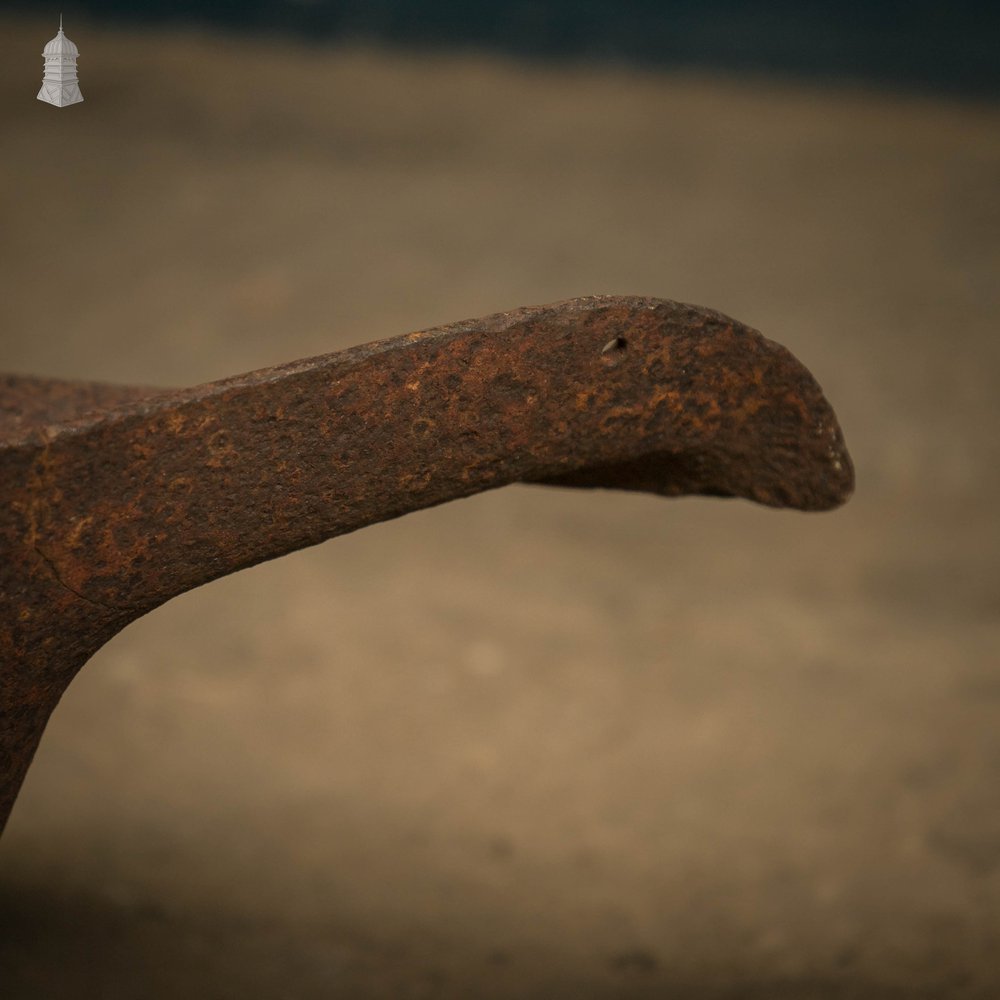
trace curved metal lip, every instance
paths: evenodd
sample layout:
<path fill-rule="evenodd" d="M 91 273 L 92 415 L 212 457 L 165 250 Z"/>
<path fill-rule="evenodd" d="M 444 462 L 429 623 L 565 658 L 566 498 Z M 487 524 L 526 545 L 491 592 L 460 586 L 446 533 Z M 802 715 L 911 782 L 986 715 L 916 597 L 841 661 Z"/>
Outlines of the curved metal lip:
<path fill-rule="evenodd" d="M 836 417 L 812 375 L 783 347 L 717 311 L 650 297 L 591 296 L 459 322 L 179 390 L 0 375 L 0 589 L 7 597 L 0 609 L 0 825 L 5 820 L 52 709 L 85 660 L 128 623 L 172 597 L 244 567 L 402 514 L 511 483 L 740 497 L 771 506 L 821 512 L 843 504 L 854 489 L 853 469 Z"/>

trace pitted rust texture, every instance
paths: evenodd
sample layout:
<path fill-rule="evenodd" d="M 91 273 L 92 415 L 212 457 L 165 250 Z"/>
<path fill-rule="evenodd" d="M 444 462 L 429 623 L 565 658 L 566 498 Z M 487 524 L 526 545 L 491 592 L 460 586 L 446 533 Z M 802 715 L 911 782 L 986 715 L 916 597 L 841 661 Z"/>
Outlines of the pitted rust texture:
<path fill-rule="evenodd" d="M 773 506 L 825 511 L 845 501 L 854 486 L 852 468 L 834 414 L 811 375 L 789 352 L 739 323 L 709 310 L 656 299 L 595 297 L 489 316 L 180 391 L 107 386 L 10 376 L 0 379 L 0 619 L 0 824 L 6 817 L 47 719 L 63 690 L 89 656 L 131 621 L 177 594 L 247 566 L 404 513 L 514 482 L 742 497 Z"/>

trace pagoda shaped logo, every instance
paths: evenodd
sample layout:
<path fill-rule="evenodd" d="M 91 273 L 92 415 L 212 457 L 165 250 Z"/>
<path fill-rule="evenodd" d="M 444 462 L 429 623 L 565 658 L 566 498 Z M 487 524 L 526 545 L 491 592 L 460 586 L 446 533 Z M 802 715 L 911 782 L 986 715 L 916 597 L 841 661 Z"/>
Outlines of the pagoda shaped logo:
<path fill-rule="evenodd" d="M 83 99 L 78 82 L 77 71 L 78 47 L 64 34 L 61 15 L 58 34 L 45 45 L 43 50 L 44 66 L 44 73 L 42 86 L 38 94 L 37 99 L 59 107 L 80 103 Z"/>

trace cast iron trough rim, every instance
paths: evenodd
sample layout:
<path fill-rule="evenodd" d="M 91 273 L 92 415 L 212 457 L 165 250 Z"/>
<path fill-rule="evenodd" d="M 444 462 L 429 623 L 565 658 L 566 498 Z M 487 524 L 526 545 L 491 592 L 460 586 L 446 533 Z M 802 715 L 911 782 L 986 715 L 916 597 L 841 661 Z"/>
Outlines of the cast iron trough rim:
<path fill-rule="evenodd" d="M 812 375 L 784 348 L 739 322 L 705 307 L 639 296 L 592 296 L 467 320 L 179 390 L 0 375 L 0 815 L 4 824 L 52 709 L 86 660 L 128 623 L 180 593 L 245 567 L 402 514 L 515 482 L 646 491 L 663 495 L 739 496 L 774 507 L 827 511 L 845 502 L 854 488 L 853 469 L 836 417 Z"/>

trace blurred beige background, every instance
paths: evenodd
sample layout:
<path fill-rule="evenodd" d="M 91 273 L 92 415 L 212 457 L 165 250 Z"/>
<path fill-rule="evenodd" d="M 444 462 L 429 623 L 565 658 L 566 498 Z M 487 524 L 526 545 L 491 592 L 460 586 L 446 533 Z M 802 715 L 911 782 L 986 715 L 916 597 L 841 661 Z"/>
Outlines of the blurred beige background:
<path fill-rule="evenodd" d="M 172 997 L 986 998 L 1000 996 L 1000 439 L 1000 106 L 783 84 L 278 43 L 181 32 L 144 35 L 74 23 L 84 104 L 59 110 L 35 101 L 49 22 L 0 18 L 0 370 L 180 386 L 488 312 L 595 292 L 652 294 L 721 308 L 790 347 L 815 373 L 840 415 L 858 469 L 858 495 L 828 516 L 775 512 L 744 503 L 516 487 L 406 517 L 245 572 L 182 597 L 128 628 L 87 666 L 56 712 L 0 848 L 0 996 L 13 998 Z"/>

